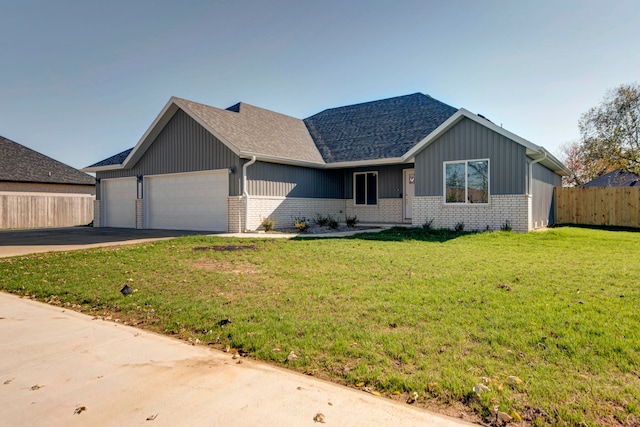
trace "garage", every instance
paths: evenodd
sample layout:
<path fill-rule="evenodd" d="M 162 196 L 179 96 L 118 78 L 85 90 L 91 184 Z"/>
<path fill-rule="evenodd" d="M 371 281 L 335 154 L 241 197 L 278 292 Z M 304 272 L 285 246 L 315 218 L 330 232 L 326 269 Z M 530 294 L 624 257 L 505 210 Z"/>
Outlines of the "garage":
<path fill-rule="evenodd" d="M 135 206 L 137 195 L 137 179 L 134 177 L 122 178 L 105 179 L 101 180 L 101 197 L 104 206 L 103 215 L 103 224 L 107 227 L 132 228 L 136 228 L 136 221 Z"/>
<path fill-rule="evenodd" d="M 146 209 L 146 228 L 157 229 L 190 230 L 203 231 L 227 231 L 227 200 L 229 192 L 228 175 L 228 169 L 191 173 L 144 176 L 144 194 Z"/>

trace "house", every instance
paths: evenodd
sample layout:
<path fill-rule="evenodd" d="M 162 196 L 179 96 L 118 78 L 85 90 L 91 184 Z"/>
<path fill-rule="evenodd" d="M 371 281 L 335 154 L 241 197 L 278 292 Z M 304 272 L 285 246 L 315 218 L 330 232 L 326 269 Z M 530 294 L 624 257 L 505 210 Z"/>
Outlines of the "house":
<path fill-rule="evenodd" d="M 554 186 L 561 186 L 561 177 L 569 174 L 568 169 L 546 150 L 465 109 L 457 109 L 424 94 L 414 94 L 330 109 L 302 120 L 244 103 L 221 109 L 174 97 L 170 99 L 135 147 L 87 167 L 84 171 L 97 173 L 98 186 L 94 224 L 106 227 L 165 228 L 236 232 L 257 230 L 265 217 L 274 218 L 277 227 L 291 227 L 296 217 L 314 218 L 317 214 L 330 215 L 341 220 L 356 216 L 361 222 L 423 224 L 430 220 L 434 226 L 451 228 L 462 222 L 467 230 L 498 229 L 508 222 L 513 229 L 524 232 L 553 223 L 552 195 Z"/>
<path fill-rule="evenodd" d="M 582 187 L 631 187 L 636 186 L 640 187 L 640 175 L 632 172 L 626 172 L 621 169 L 617 169 L 599 177 L 582 185 Z"/>
<path fill-rule="evenodd" d="M 80 225 L 89 223 L 93 218 L 93 206 L 96 190 L 95 179 L 89 175 L 8 139 L 0 136 L 0 228 L 27 228 Z"/>

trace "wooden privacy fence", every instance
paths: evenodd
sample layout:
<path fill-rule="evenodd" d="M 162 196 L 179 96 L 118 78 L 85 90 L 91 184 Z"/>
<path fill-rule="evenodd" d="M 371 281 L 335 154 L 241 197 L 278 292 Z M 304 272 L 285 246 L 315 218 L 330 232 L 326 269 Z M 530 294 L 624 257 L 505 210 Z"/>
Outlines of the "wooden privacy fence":
<path fill-rule="evenodd" d="M 627 227 L 640 227 L 640 187 L 556 187 L 554 192 L 555 224 L 601 225 Z"/>
<path fill-rule="evenodd" d="M 89 224 L 93 219 L 93 208 L 95 196 L 91 195 L 48 193 L 4 192 L 0 192 L 0 229 L 19 228 L 62 227 Z"/>

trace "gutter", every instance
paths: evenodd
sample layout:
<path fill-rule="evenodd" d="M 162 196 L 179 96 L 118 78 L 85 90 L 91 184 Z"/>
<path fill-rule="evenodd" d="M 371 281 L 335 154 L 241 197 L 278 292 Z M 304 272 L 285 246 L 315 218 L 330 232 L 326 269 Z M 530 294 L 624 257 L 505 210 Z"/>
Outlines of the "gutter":
<path fill-rule="evenodd" d="M 249 205 L 249 195 L 247 189 L 247 179 L 246 172 L 248 167 L 254 164 L 257 160 L 255 155 L 253 155 L 250 161 L 243 164 L 242 171 L 242 193 L 245 199 L 245 219 L 243 231 L 245 233 L 247 232 L 247 228 L 249 213 L 248 209 Z"/>

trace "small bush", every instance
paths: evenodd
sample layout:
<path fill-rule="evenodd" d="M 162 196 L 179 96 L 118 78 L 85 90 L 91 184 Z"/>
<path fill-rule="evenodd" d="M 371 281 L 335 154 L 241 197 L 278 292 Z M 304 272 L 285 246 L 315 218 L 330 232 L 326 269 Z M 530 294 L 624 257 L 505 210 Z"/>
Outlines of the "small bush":
<path fill-rule="evenodd" d="M 464 226 L 465 228 L 464 222 L 459 222 L 455 225 L 454 230 L 456 233 L 460 233 L 464 231 Z"/>
<path fill-rule="evenodd" d="M 276 221 L 273 219 L 269 217 L 262 219 L 261 225 L 267 232 L 273 230 L 274 226 L 275 228 Z"/>
<path fill-rule="evenodd" d="M 505 231 L 509 232 L 512 231 L 512 227 L 509 220 L 506 220 L 504 224 L 502 225 L 500 229 L 501 231 Z"/>
<path fill-rule="evenodd" d="M 327 221 L 327 226 L 332 229 L 337 229 L 339 226 L 339 224 L 337 220 L 330 216 L 328 216 Z"/>
<path fill-rule="evenodd" d="M 301 232 L 307 232 L 310 226 L 307 219 L 304 217 L 296 217 L 294 220 L 294 224 L 295 228 Z"/>
<path fill-rule="evenodd" d="M 346 225 L 349 227 L 355 227 L 359 221 L 358 220 L 356 216 L 352 216 L 354 217 L 346 217 Z"/>
<path fill-rule="evenodd" d="M 423 229 L 427 231 L 429 231 L 433 230 L 433 225 L 434 219 L 432 219 L 425 221 L 425 222 L 422 226 Z"/>
<path fill-rule="evenodd" d="M 316 217 L 314 221 L 318 226 L 327 226 L 328 224 L 328 222 L 331 217 L 329 216 L 325 217 L 319 214 L 316 214 Z"/>

